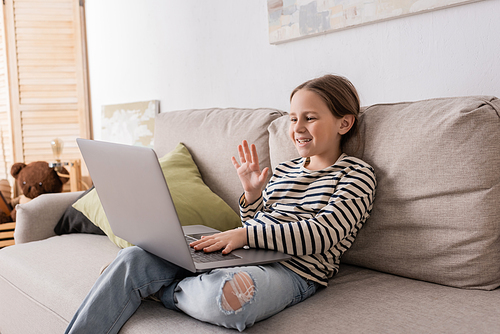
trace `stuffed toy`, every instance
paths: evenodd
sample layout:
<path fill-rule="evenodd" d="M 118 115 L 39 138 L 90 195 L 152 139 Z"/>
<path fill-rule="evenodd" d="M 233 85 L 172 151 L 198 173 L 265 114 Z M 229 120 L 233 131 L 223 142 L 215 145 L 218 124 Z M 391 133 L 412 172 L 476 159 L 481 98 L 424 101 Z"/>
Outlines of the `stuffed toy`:
<path fill-rule="evenodd" d="M 15 205 L 25 203 L 45 193 L 57 193 L 62 192 L 63 184 L 69 181 L 69 172 L 63 167 L 58 171 L 50 167 L 48 163 L 44 161 L 36 161 L 27 165 L 23 163 L 15 163 L 11 169 L 11 175 L 15 178 L 17 183 L 23 194 L 20 196 L 12 200 L 11 204 L 14 209 L 12 210 L 11 215 L 12 220 L 15 221 L 16 214 Z M 68 174 L 68 177 L 63 176 Z"/>

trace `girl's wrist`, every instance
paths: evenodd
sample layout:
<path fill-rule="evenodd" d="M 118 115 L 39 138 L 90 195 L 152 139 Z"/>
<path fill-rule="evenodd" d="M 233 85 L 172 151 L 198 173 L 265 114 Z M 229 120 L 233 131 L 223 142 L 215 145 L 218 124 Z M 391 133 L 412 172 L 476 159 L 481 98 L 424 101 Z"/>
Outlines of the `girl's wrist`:
<path fill-rule="evenodd" d="M 262 193 L 246 192 L 245 190 L 244 197 L 244 202 L 246 206 L 254 203 L 260 198 L 261 194 Z"/>
<path fill-rule="evenodd" d="M 239 229 L 240 231 L 240 239 L 243 244 L 242 248 L 248 248 L 248 243 L 247 228 L 245 227 Z"/>

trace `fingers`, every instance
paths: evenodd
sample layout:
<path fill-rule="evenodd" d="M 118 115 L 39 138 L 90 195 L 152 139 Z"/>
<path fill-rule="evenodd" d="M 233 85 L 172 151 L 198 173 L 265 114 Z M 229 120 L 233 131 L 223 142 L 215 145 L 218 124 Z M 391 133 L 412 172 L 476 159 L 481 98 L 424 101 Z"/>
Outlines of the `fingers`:
<path fill-rule="evenodd" d="M 235 156 L 231 157 L 231 160 L 235 168 L 235 169 L 239 169 L 241 167 L 238 163 L 235 157 L 233 157 Z"/>
<path fill-rule="evenodd" d="M 239 175 L 245 190 L 247 191 L 251 188 L 245 188 L 245 183 L 252 184 L 252 189 L 254 186 L 262 188 L 266 184 L 269 172 L 269 168 L 264 168 L 261 172 L 260 167 L 259 160 L 256 146 L 253 143 L 250 147 L 245 139 L 242 144 L 238 146 L 238 151 L 240 160 L 240 164 L 235 157 L 231 157 L 232 163 Z M 245 176 L 245 181 L 240 177 Z M 258 180 L 258 184 L 254 182 Z"/>
<path fill-rule="evenodd" d="M 238 145 L 238 151 L 239 159 L 241 164 L 250 163 L 250 164 L 254 163 L 258 165 L 259 163 L 256 146 L 253 143 L 250 147 L 246 140 L 243 140 L 242 145 Z M 231 158 L 233 165 L 238 169 L 240 165 L 236 162 L 238 161 L 233 157 Z"/>
<path fill-rule="evenodd" d="M 218 242 L 203 248 L 203 251 L 207 253 L 208 253 L 220 250 L 221 249 L 224 247 L 222 243 Z"/>
<path fill-rule="evenodd" d="M 197 252 L 202 250 L 207 253 L 222 250 L 224 254 L 228 254 L 232 251 L 234 247 L 232 243 L 230 234 L 223 232 L 208 236 L 206 236 L 196 241 L 190 243 L 190 246 L 194 248 Z"/>
<path fill-rule="evenodd" d="M 258 165 L 259 163 L 257 151 L 256 147 L 253 143 L 250 147 L 246 140 L 243 140 L 242 145 L 238 145 L 238 150 L 240 161 L 242 164 L 247 162 L 250 163 L 254 163 Z"/>
<path fill-rule="evenodd" d="M 200 243 L 199 243 L 195 245 L 195 241 L 189 245 L 194 248 L 197 251 L 203 251 L 207 253 L 218 251 L 224 248 L 224 249 L 231 248 L 229 245 L 225 245 L 224 243 L 218 240 L 212 239 L 208 240 L 203 240 L 206 242 Z M 227 254 L 232 250 L 229 250 L 230 251 L 223 254 Z"/>
<path fill-rule="evenodd" d="M 239 228 L 230 230 L 223 232 L 217 233 L 213 235 L 202 237 L 202 239 L 190 243 L 191 247 L 198 251 L 202 250 L 205 252 L 212 252 L 222 250 L 223 254 L 229 254 L 232 250 L 240 248 L 246 246 L 247 236 L 247 229 L 243 228 Z"/>
<path fill-rule="evenodd" d="M 259 165 L 259 161 L 256 147 L 253 143 L 251 146 L 251 155 L 253 163 L 256 163 L 254 164 Z"/>
<path fill-rule="evenodd" d="M 215 238 L 212 236 L 207 236 L 195 241 L 190 243 L 190 246 L 194 248 L 197 252 L 198 251 L 202 250 L 206 252 L 211 252 L 219 250 L 224 247 L 223 243 L 219 240 Z"/>
<path fill-rule="evenodd" d="M 241 144 L 240 146 L 239 144 L 238 149 L 238 151 L 241 164 L 246 163 L 244 150 Z M 243 145 L 245 142 L 244 140 Z"/>
<path fill-rule="evenodd" d="M 270 168 L 266 167 L 262 170 L 259 180 L 263 185 L 266 183 L 269 171 L 269 169 Z"/>
<path fill-rule="evenodd" d="M 250 163 L 254 162 L 253 161 L 252 153 L 253 151 L 251 152 L 247 141 L 245 139 L 243 142 L 243 149 L 245 157 L 245 160 Z M 252 144 L 252 149 L 255 145 Z"/>
<path fill-rule="evenodd" d="M 233 250 L 232 248 L 229 244 L 222 250 L 222 254 L 226 255 L 230 253 L 231 253 L 232 249 Z"/>

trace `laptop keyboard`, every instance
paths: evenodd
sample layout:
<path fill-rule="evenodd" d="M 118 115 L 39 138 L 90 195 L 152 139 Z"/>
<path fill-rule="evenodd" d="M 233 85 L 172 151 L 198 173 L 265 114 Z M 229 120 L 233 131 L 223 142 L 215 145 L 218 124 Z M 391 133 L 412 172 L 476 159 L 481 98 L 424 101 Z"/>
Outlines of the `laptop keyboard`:
<path fill-rule="evenodd" d="M 193 247 L 189 247 L 192 257 L 194 262 L 202 263 L 206 263 L 220 261 L 230 260 L 235 259 L 239 259 L 240 257 L 231 253 L 226 255 L 222 254 L 222 251 L 218 251 L 214 252 L 206 253 L 203 251 L 195 251 Z M 185 238 L 188 244 L 192 242 L 198 240 L 194 238 L 186 235 Z"/>

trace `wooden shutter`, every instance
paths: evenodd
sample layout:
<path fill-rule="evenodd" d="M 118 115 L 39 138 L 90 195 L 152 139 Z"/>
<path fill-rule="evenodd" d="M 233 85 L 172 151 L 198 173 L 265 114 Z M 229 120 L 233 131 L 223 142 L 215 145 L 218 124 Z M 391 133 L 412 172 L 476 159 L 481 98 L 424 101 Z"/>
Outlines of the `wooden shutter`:
<path fill-rule="evenodd" d="M 83 10 L 83 1 L 73 0 L 5 0 L 7 41 L 14 148 L 14 158 L 16 162 L 23 161 L 27 163 L 40 160 L 53 161 L 53 155 L 50 143 L 53 138 L 61 138 L 64 142 L 62 160 L 81 159 L 75 139 L 79 137 L 90 138 L 90 115 L 87 85 L 86 60 L 84 45 Z"/>
<path fill-rule="evenodd" d="M 0 9 L 0 179 L 8 179 L 10 174 L 10 168 L 13 162 L 13 145 L 11 131 L 10 106 L 9 101 L 8 71 L 7 69 L 6 50 L 4 15 L 3 6 Z"/>

